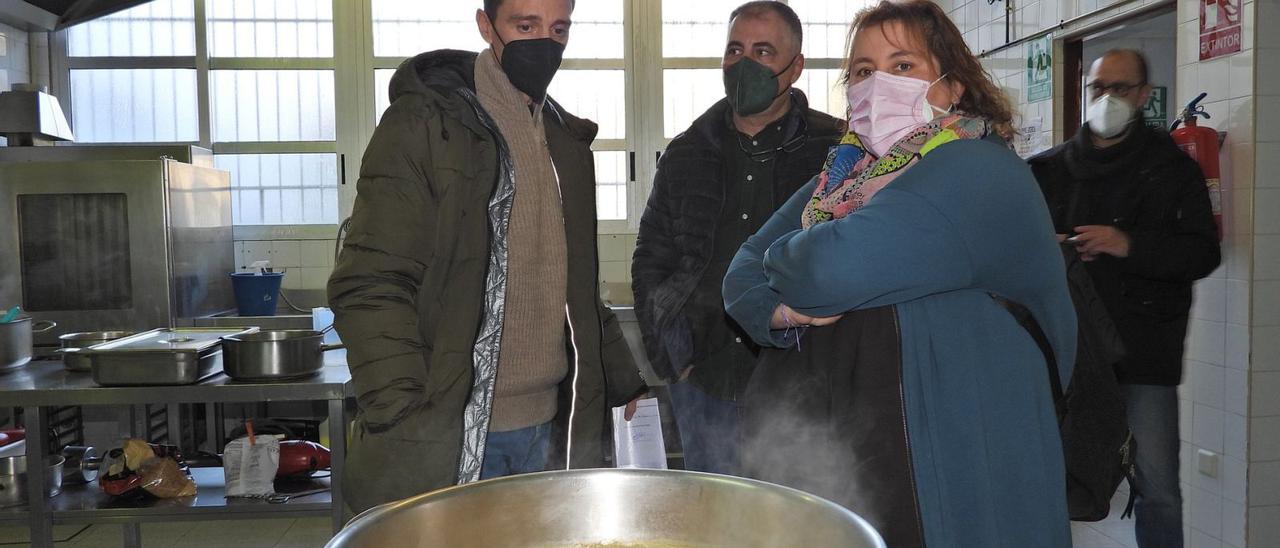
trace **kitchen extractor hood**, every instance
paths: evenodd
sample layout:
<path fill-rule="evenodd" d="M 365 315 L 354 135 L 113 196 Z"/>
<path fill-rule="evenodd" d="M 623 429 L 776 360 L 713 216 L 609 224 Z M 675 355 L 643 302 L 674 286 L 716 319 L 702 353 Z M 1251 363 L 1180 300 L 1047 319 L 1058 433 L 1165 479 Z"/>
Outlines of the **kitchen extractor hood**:
<path fill-rule="evenodd" d="M 27 84 L 15 84 L 12 91 L 0 93 L 0 135 L 6 137 L 9 146 L 51 145 L 56 141 L 74 141 L 73 134 L 57 99 L 38 87 Z"/>
<path fill-rule="evenodd" d="M 146 3 L 151 0 L 0 0 L 0 21 L 24 30 L 33 31 L 41 31 L 58 30 Z"/>

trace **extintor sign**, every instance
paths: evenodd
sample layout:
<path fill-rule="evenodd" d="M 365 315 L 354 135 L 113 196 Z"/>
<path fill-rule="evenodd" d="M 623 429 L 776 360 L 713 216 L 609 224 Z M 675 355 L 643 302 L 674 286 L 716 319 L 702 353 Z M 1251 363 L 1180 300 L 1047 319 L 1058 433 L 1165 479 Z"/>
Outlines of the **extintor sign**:
<path fill-rule="evenodd" d="M 1204 61 L 1222 56 L 1240 52 L 1242 48 L 1242 33 L 1240 0 L 1200 0 L 1200 60 Z"/>

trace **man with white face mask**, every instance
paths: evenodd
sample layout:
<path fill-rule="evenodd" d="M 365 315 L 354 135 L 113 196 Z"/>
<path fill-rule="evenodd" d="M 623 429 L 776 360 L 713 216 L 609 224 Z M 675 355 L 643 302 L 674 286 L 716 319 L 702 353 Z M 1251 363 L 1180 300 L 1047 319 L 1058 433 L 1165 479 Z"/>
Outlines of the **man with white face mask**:
<path fill-rule="evenodd" d="M 1210 274 L 1220 262 L 1220 252 L 1205 181 L 1196 163 L 1178 149 L 1163 129 L 1147 127 L 1140 114 L 1151 90 L 1144 57 L 1134 50 L 1111 50 L 1093 64 L 1088 81 L 1087 123 L 1072 140 L 1029 160 L 1048 202 L 1059 238 L 1075 244 L 1103 303 L 1112 317 L 1128 353 L 1115 370 L 1125 398 L 1130 426 L 1135 439 L 1137 472 L 1136 535 L 1139 547 L 1182 547 L 1182 501 L 1179 486 L 1179 449 L 1177 385 L 1181 382 L 1183 348 L 1194 281 Z"/>

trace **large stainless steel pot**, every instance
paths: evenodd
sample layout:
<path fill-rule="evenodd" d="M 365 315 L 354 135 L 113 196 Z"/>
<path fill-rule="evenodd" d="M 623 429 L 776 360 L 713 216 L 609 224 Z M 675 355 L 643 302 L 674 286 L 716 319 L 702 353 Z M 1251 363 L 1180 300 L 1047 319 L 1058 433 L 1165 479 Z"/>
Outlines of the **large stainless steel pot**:
<path fill-rule="evenodd" d="M 43 332 L 56 327 L 57 323 L 50 321 L 42 321 L 33 323 L 29 316 L 4 323 L 0 323 L 0 371 L 15 369 L 25 365 L 32 359 L 33 345 L 33 332 Z"/>
<path fill-rule="evenodd" d="M 28 502 L 27 460 L 25 456 L 0 457 L 0 508 L 23 505 Z M 52 497 L 60 493 L 62 484 L 62 470 L 65 459 L 60 455 L 56 455 L 45 458 L 45 496 Z"/>
<path fill-rule="evenodd" d="M 269 330 L 222 337 L 223 359 L 224 372 L 233 379 L 251 381 L 286 380 L 307 377 L 320 371 L 324 363 L 323 352 L 343 348 L 342 344 L 328 345 L 323 343 L 324 332 L 311 330 Z"/>
<path fill-rule="evenodd" d="M 72 371 L 90 372 L 92 361 L 88 355 L 82 351 L 94 345 L 115 340 L 136 334 L 130 331 L 98 331 L 94 332 L 71 333 L 59 336 L 62 348 L 58 351 L 62 358 L 65 369 Z"/>
<path fill-rule="evenodd" d="M 807 546 L 862 548 L 886 546 L 874 529 L 863 518 L 831 502 L 787 487 L 734 477 L 683 471 L 597 469 L 549 472 L 506 477 L 446 489 L 379 506 L 356 517 L 327 544 L 327 548 L 382 547 L 617 547 L 748 547 Z"/>

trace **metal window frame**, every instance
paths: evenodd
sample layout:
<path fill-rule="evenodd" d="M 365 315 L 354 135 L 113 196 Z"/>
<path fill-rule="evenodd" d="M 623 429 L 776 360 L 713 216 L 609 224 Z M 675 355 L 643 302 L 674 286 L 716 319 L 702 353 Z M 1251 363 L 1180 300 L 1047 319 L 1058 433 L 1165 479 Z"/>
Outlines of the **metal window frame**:
<path fill-rule="evenodd" d="M 51 87 L 53 92 L 68 109 L 69 122 L 74 120 L 74 107 L 70 92 L 70 75 L 72 70 L 117 69 L 188 69 L 197 72 L 197 125 L 199 140 L 193 144 L 209 149 L 215 154 L 262 154 L 325 153 L 338 155 L 339 170 L 345 166 L 350 170 L 344 154 L 353 149 L 362 149 L 367 138 L 361 140 L 358 132 L 344 131 L 344 127 L 352 122 L 342 117 L 349 94 L 343 85 L 345 72 L 351 72 L 349 67 L 341 67 L 339 40 L 347 25 L 340 24 L 340 13 L 348 13 L 352 3 L 344 0 L 333 0 L 335 54 L 333 58 L 227 57 L 210 57 L 208 0 L 192 0 L 194 9 L 195 56 L 102 56 L 74 57 L 69 55 L 69 36 L 66 30 L 51 33 Z M 212 131 L 211 74 L 219 70 L 334 70 L 335 86 L 335 122 L 337 129 L 334 141 L 290 141 L 266 142 L 214 141 Z M 303 225 L 239 225 L 233 228 L 235 240 L 280 239 L 333 239 L 339 220 L 331 224 Z M 339 217 L 349 210 L 343 187 L 350 173 L 338 173 Z M 137 142 L 128 144 L 156 144 Z"/>
<path fill-rule="evenodd" d="M 642 83 L 636 90 L 652 100 L 640 106 L 647 121 L 642 139 L 646 153 L 639 155 L 644 159 L 636 169 L 641 174 L 636 193 L 640 197 L 638 214 L 643 211 L 644 201 L 652 190 L 652 182 L 656 172 L 657 159 L 672 139 L 665 137 L 664 116 L 664 70 L 717 70 L 721 68 L 722 59 L 717 57 L 665 57 L 662 40 L 664 23 L 662 12 L 662 1 L 637 2 L 637 16 L 644 22 L 631 37 L 642 56 L 638 55 L 635 60 L 639 66 L 647 68 L 640 76 Z M 805 70 L 820 70 L 839 69 L 843 67 L 844 58 L 805 57 Z"/>
<path fill-rule="evenodd" d="M 69 57 L 67 31 L 55 32 L 51 38 L 51 88 L 64 104 L 70 104 L 70 70 L 84 69 L 141 68 L 195 69 L 197 75 L 199 143 L 219 154 L 333 153 L 339 155 L 339 217 L 349 216 L 355 198 L 360 158 L 376 127 L 374 70 L 398 68 L 405 57 L 374 56 L 372 0 L 333 0 L 334 56 L 329 58 L 210 57 L 207 0 L 193 0 L 195 9 L 196 55 L 176 57 Z M 622 151 L 634 155 L 627 185 L 627 220 L 599 220 L 600 234 L 635 234 L 652 185 L 658 157 L 670 141 L 664 136 L 663 71 L 669 69 L 718 69 L 722 60 L 714 57 L 665 57 L 662 48 L 662 2 L 654 0 L 623 0 L 624 53 L 622 59 L 566 59 L 561 67 L 567 70 L 624 70 L 626 132 L 622 139 L 599 139 L 592 144 L 593 151 Z M 336 140 L 319 142 L 214 142 L 212 137 L 211 70 L 334 70 Z M 333 225 L 247 225 L 236 228 L 236 239 L 281 239 L 332 237 Z M 806 69 L 840 69 L 843 58 L 806 58 Z"/>

